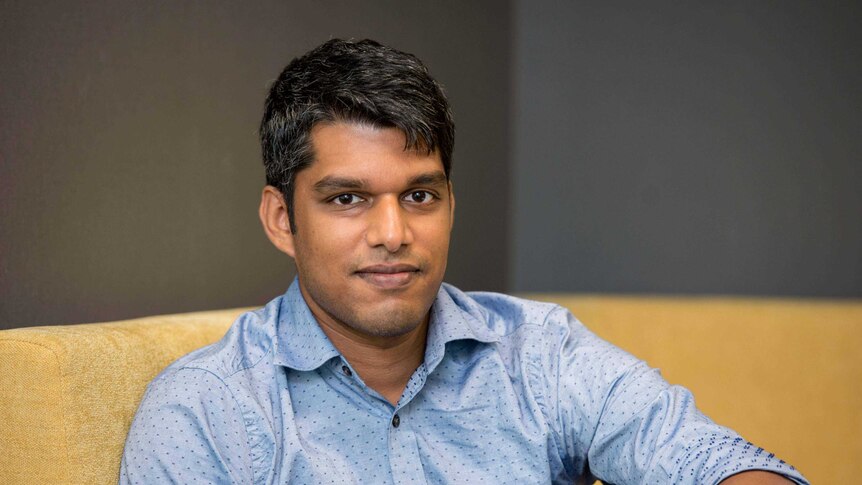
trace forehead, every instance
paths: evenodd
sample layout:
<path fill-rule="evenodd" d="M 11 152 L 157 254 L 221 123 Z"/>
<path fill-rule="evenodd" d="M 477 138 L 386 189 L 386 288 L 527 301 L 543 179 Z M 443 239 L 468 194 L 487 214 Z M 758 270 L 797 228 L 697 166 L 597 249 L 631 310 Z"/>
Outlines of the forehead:
<path fill-rule="evenodd" d="M 311 130 L 311 143 L 313 151 L 313 162 L 296 176 L 304 175 L 311 178 L 317 178 L 334 175 L 368 178 L 378 178 L 384 175 L 411 175 L 417 172 L 444 171 L 439 151 L 428 153 L 423 150 L 406 149 L 406 135 L 396 128 L 374 126 L 369 124 L 348 122 L 319 123 Z"/>

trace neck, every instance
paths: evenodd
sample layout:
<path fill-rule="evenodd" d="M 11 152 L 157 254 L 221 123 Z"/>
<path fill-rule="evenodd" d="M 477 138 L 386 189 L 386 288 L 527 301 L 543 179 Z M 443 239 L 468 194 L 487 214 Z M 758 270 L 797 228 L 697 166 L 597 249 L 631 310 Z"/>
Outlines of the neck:
<path fill-rule="evenodd" d="M 315 315 L 322 330 L 367 385 L 379 393 L 394 406 L 397 404 L 412 374 L 423 361 L 427 337 L 428 317 L 414 329 L 405 334 L 391 337 L 364 335 L 344 326 Z"/>

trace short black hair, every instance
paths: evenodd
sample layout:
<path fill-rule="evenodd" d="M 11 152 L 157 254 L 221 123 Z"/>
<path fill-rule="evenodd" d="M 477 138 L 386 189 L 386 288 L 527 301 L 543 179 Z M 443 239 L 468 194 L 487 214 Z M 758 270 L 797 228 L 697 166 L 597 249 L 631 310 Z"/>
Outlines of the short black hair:
<path fill-rule="evenodd" d="M 368 123 L 380 127 L 395 127 L 407 137 L 405 149 L 420 150 L 428 153 L 439 152 L 446 177 L 450 177 L 454 136 L 454 124 L 448 102 L 441 86 L 430 75 L 426 67 L 416 56 L 390 48 L 372 40 L 352 41 L 332 39 L 290 62 L 281 73 L 269 91 L 260 128 L 260 137 L 267 184 L 281 191 L 287 205 L 291 230 L 295 232 L 293 204 L 295 174 L 313 162 L 311 131 L 317 123 L 338 121 Z"/>

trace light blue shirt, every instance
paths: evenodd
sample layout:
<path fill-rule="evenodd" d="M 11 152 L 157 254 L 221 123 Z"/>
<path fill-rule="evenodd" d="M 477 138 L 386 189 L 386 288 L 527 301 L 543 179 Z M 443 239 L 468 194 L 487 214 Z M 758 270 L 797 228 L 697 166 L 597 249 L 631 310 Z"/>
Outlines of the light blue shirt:
<path fill-rule="evenodd" d="M 319 328 L 294 281 L 287 293 L 258 310 L 241 315 L 221 341 L 187 355 L 170 366 L 150 384 L 131 427 L 122 462 L 120 483 L 154 483 L 439 484 L 443 483 L 492 484 L 592 483 L 594 476 L 613 484 L 713 484 L 732 474 L 749 469 L 773 470 L 801 483 L 808 483 L 794 468 L 699 413 L 688 390 L 667 384 L 656 370 L 592 334 L 563 307 L 491 293 L 464 293 L 444 283 L 432 307 L 424 361 L 414 373 L 396 407 L 366 385 Z"/>

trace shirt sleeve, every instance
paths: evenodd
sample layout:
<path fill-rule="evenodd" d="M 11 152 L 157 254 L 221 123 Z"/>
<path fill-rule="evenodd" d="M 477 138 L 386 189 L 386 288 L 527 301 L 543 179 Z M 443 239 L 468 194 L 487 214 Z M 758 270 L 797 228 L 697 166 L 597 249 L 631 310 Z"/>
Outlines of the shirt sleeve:
<path fill-rule="evenodd" d="M 134 419 L 126 441 L 121 466 L 119 484 L 158 483 L 207 483 L 212 484 L 253 483 L 251 460 L 244 422 L 238 404 L 221 380 L 207 370 L 184 368 L 164 374 L 151 383 Z"/>
<path fill-rule="evenodd" d="M 551 347 L 543 364 L 543 374 L 549 378 L 547 385 L 552 426 L 556 431 L 564 463 L 577 463 L 605 483 L 624 484 L 657 483 L 692 484 L 714 484 L 734 474 L 748 470 L 766 470 L 778 473 L 800 484 L 808 484 L 807 480 L 791 466 L 768 452 L 744 440 L 734 431 L 716 424 L 699 411 L 690 392 L 685 388 L 668 384 L 657 370 L 594 335 L 563 308 L 558 308 L 549 315 L 544 328 L 546 345 Z"/>

